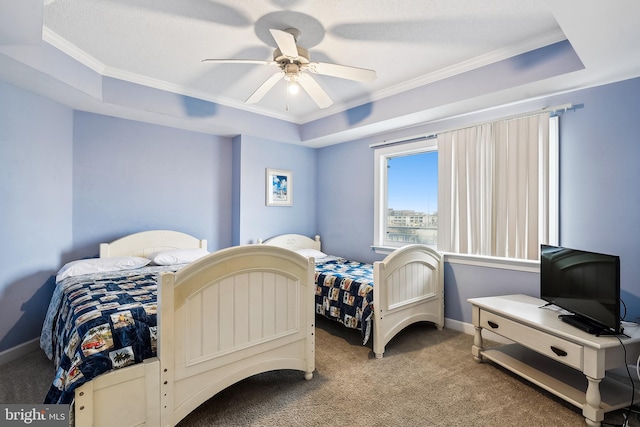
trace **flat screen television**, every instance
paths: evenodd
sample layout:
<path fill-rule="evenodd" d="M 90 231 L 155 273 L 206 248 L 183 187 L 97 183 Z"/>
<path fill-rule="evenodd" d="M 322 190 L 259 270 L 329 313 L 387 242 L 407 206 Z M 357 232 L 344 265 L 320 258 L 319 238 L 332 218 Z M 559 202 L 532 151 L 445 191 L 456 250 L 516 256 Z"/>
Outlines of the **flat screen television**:
<path fill-rule="evenodd" d="M 540 270 L 540 293 L 542 299 L 567 311 L 570 315 L 561 315 L 562 320 L 593 334 L 599 335 L 606 334 L 622 334 L 620 311 L 620 256 L 604 254 L 549 245 L 541 245 Z"/>

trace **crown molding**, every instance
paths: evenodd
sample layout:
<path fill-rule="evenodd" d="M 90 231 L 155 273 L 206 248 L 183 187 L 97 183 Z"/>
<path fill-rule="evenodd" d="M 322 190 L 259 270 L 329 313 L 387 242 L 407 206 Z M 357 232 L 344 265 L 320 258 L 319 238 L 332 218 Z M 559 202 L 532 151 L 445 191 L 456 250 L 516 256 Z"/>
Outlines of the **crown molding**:
<path fill-rule="evenodd" d="M 364 97 L 360 97 L 340 106 L 340 108 L 333 108 L 317 111 L 305 116 L 302 121 L 304 123 L 323 118 L 335 113 L 374 101 L 376 101 L 405 92 L 479 68 L 540 48 L 563 41 L 567 39 L 560 28 L 541 37 L 494 51 L 453 65 L 385 89 L 373 92 Z"/>
<path fill-rule="evenodd" d="M 106 67 L 105 65 L 93 57 L 65 39 L 45 26 L 43 26 L 42 35 L 42 39 L 49 44 L 92 70 L 100 74 L 104 74 Z"/>
<path fill-rule="evenodd" d="M 115 68 L 107 66 L 65 39 L 46 27 L 43 27 L 43 40 L 94 71 L 104 76 L 203 100 L 265 116 L 294 123 L 299 125 L 330 116 L 355 107 L 405 92 L 479 68 L 543 47 L 566 40 L 566 37 L 560 28 L 539 38 L 498 50 L 470 59 L 385 89 L 379 90 L 342 104 L 337 104 L 325 109 L 321 109 L 299 117 L 266 109 L 229 98 L 217 96 L 207 92 L 197 91 L 184 86 Z"/>

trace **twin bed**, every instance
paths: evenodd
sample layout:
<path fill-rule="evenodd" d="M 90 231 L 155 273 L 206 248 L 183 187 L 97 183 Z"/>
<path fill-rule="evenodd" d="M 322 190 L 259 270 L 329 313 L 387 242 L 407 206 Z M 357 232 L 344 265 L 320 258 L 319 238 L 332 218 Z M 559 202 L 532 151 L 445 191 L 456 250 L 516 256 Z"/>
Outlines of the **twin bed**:
<path fill-rule="evenodd" d="M 55 360 L 67 362 L 58 369 L 48 403 L 67 403 L 70 392 L 74 401 L 72 415 L 77 426 L 173 426 L 216 393 L 245 378 L 263 372 L 280 369 L 302 370 L 306 379 L 311 379 L 315 368 L 315 345 L 313 264 L 306 258 L 281 248 L 256 245 L 234 247 L 211 253 L 185 265 L 162 267 L 159 273 L 147 272 L 155 267 L 132 267 L 124 261 L 135 261 L 159 252 L 205 248 L 206 242 L 181 233 L 169 231 L 149 231 L 131 235 L 100 247 L 100 258 L 114 258 L 123 267 L 119 271 L 101 272 L 63 278 L 57 285 L 49 312 L 56 317 L 50 323 L 54 333 L 42 332 L 54 341 L 45 351 L 53 351 Z M 97 270 L 114 269 L 108 259 L 91 267 Z M 95 377 L 85 370 L 107 366 L 105 372 Z M 144 349 L 142 342 L 150 342 L 156 351 Z M 65 342 L 56 342 L 57 331 L 61 331 Z M 138 363 L 127 365 L 127 357 Z M 120 341 L 125 341 L 122 349 L 117 348 Z M 96 264 L 96 259 L 83 262 Z M 64 393 L 54 392 L 62 387 Z"/>
<path fill-rule="evenodd" d="M 315 278 L 316 284 L 315 312 L 343 324 L 347 327 L 361 330 L 365 344 L 372 335 L 373 339 L 372 347 L 376 358 L 382 358 L 387 344 L 399 332 L 409 325 L 418 322 L 431 322 L 439 329 L 444 328 L 444 310 L 443 259 L 440 253 L 424 245 L 413 244 L 396 249 L 383 260 L 370 264 L 351 261 L 322 253 L 319 235 L 313 239 L 297 234 L 283 234 L 258 243 L 285 248 L 303 255 L 314 257 L 316 268 Z"/>
<path fill-rule="evenodd" d="M 440 330 L 444 324 L 443 273 L 441 255 L 423 245 L 410 245 L 395 251 L 383 260 L 370 265 L 350 262 L 320 253 L 320 241 L 297 235 L 277 236 L 261 244 L 234 247 L 207 254 L 205 241 L 179 232 L 160 230 L 133 234 L 100 246 L 100 258 L 80 261 L 80 265 L 90 264 L 89 274 L 71 263 L 62 269 L 43 329 L 41 346 L 55 362 L 58 370 L 47 399 L 48 403 L 73 403 L 72 415 L 77 426 L 173 426 L 216 393 L 245 378 L 263 372 L 280 369 L 303 370 L 305 379 L 311 379 L 315 368 L 315 315 L 320 314 L 362 331 L 365 343 L 371 334 L 375 356 L 382 357 L 387 343 L 409 324 L 425 321 L 434 323 Z M 161 266 L 138 265 L 152 259 Z M 365 274 L 358 277 L 345 275 L 354 271 Z M 188 257 L 199 251 L 198 257 Z"/>

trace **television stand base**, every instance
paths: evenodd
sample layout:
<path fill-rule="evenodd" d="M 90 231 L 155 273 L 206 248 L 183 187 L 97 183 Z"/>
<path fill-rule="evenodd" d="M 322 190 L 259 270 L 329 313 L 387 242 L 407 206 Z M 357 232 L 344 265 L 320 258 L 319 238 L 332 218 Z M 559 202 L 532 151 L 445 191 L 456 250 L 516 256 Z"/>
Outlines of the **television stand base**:
<path fill-rule="evenodd" d="M 588 333 L 599 336 L 600 335 L 606 335 L 611 333 L 607 329 L 595 324 L 591 322 L 587 319 L 581 318 L 575 315 L 571 314 L 564 314 L 557 317 L 568 324 L 578 328 Z"/>
<path fill-rule="evenodd" d="M 620 368 L 626 371 L 626 360 L 636 360 L 640 354 L 640 327 L 632 325 L 626 327 L 628 336 L 595 336 L 580 330 L 559 319 L 556 310 L 539 310 L 544 301 L 527 295 L 507 295 L 503 296 L 468 299 L 472 306 L 472 319 L 475 329 L 474 340 L 471 353 L 477 362 L 488 360 L 496 363 L 580 409 L 587 425 L 591 427 L 600 427 L 606 413 L 627 407 L 639 401 L 638 393 L 633 397 L 634 388 L 619 379 L 620 375 L 611 371 Z M 483 332 L 496 334 L 515 343 L 485 348 L 483 344 Z"/>

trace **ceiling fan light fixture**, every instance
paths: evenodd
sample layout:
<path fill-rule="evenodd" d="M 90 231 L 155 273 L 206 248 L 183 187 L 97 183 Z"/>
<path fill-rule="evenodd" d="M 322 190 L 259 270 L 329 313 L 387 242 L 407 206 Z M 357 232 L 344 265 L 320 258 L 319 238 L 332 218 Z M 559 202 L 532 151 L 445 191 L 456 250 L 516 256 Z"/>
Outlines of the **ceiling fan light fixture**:
<path fill-rule="evenodd" d="M 300 73 L 298 67 L 294 67 L 288 68 L 285 73 L 284 79 L 287 83 L 287 92 L 292 95 L 296 95 L 299 91 L 299 87 L 298 83 Z"/>
<path fill-rule="evenodd" d="M 287 72 L 286 74 L 285 72 L 284 79 L 285 81 L 294 83 L 298 81 L 299 79 L 299 73 L 297 72 Z"/>
<path fill-rule="evenodd" d="M 287 90 L 290 95 L 297 95 L 300 89 L 298 83 L 297 85 L 297 81 L 291 80 L 289 80 L 287 86 Z"/>

